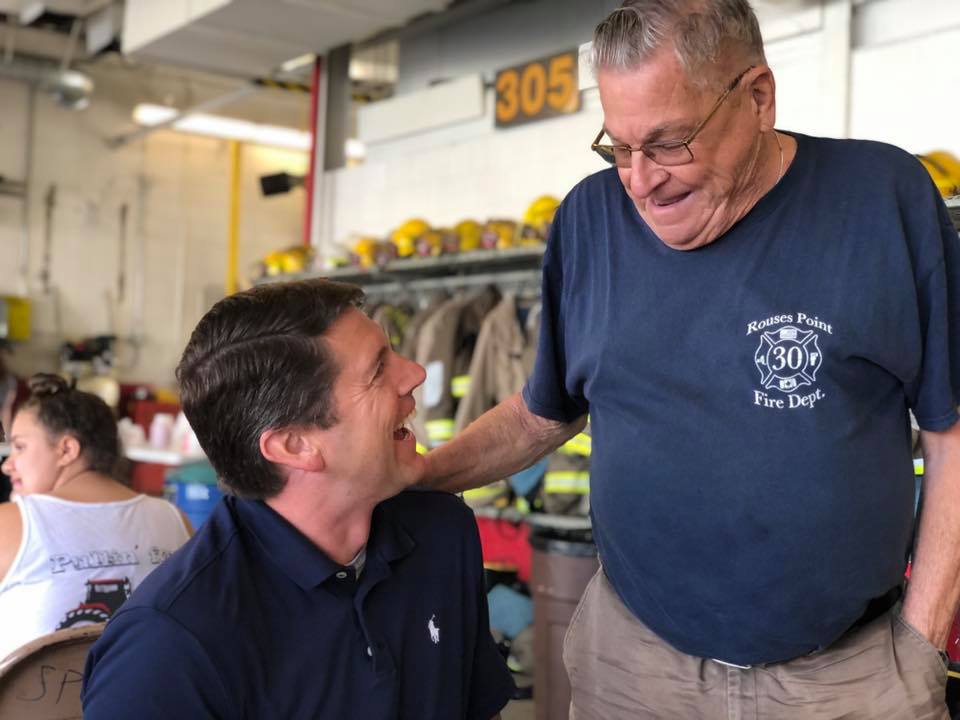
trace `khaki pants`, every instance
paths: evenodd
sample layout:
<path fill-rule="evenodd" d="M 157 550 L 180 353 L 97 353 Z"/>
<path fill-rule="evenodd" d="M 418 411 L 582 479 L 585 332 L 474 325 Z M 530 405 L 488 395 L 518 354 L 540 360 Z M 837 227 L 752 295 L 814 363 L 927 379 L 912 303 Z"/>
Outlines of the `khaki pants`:
<path fill-rule="evenodd" d="M 564 644 L 564 659 L 572 689 L 570 720 L 808 720 L 949 720 L 945 702 L 946 668 L 936 648 L 892 611 L 849 633 L 827 649 L 792 661 L 743 669 L 684 654 L 672 648 L 636 619 L 620 600 L 600 569 L 590 582 L 568 628 Z"/>

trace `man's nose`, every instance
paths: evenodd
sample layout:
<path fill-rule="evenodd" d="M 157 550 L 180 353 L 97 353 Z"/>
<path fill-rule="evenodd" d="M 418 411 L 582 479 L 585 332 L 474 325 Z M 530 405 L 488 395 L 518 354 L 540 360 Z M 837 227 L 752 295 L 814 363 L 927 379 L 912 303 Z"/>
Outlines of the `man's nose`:
<path fill-rule="evenodd" d="M 635 199 L 643 199 L 650 195 L 654 190 L 669 179 L 669 173 L 666 169 L 649 158 L 643 152 L 637 151 L 632 154 L 630 167 L 621 170 L 621 178 L 626 173 L 625 183 Z"/>
<path fill-rule="evenodd" d="M 426 372 L 423 366 L 415 362 L 405 358 L 401 358 L 404 365 L 404 372 L 400 389 L 402 395 L 410 394 L 416 388 L 424 382 L 426 377 Z"/>

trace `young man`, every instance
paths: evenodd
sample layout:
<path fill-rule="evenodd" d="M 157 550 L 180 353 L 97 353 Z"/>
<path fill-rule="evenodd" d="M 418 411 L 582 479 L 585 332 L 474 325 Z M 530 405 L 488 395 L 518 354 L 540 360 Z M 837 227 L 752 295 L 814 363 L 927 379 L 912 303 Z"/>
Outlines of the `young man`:
<path fill-rule="evenodd" d="M 222 300 L 198 323 L 177 370 L 184 410 L 224 486 L 232 491 L 190 543 L 158 569 L 114 617 L 88 657 L 84 687 L 84 718 L 362 718 L 458 718 L 484 720 L 498 716 L 514 686 L 490 636 L 478 536 L 470 511 L 455 496 L 431 492 L 404 492 L 423 472 L 412 434 L 404 425 L 415 409 L 411 393 L 424 379 L 424 369 L 392 352 L 382 331 L 358 309 L 364 299 L 360 289 L 319 279 L 260 287 Z"/>

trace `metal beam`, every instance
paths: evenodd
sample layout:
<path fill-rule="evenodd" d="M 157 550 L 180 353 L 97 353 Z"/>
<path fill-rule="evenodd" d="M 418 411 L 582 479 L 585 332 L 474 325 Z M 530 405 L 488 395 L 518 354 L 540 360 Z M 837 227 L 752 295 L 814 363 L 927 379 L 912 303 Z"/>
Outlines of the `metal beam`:
<path fill-rule="evenodd" d="M 344 167 L 346 163 L 345 146 L 346 140 L 351 137 L 350 118 L 352 103 L 352 87 L 349 75 L 351 49 L 350 45 L 342 45 L 331 50 L 326 57 L 326 68 L 327 90 L 326 99 L 324 172 Z"/>
<path fill-rule="evenodd" d="M 475 16 L 493 11 L 503 6 L 511 4 L 518 0 L 462 0 L 453 7 L 444 11 L 426 14 L 415 19 L 400 27 L 390 29 L 374 35 L 353 45 L 357 51 L 393 40 L 405 40 L 464 20 Z"/>

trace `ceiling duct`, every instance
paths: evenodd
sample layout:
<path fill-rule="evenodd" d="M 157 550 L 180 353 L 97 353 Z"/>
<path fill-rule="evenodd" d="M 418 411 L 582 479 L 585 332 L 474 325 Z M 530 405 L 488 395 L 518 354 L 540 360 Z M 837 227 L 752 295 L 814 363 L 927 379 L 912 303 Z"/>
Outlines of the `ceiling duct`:
<path fill-rule="evenodd" d="M 88 106 L 94 89 L 94 81 L 87 75 L 79 71 L 61 69 L 58 64 L 39 62 L 18 57 L 8 63 L 0 63 L 0 77 L 24 82 L 35 85 L 43 92 L 50 94 L 58 104 L 68 109 L 81 110 Z"/>

